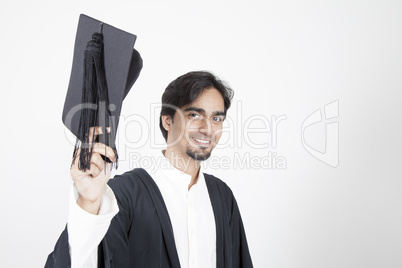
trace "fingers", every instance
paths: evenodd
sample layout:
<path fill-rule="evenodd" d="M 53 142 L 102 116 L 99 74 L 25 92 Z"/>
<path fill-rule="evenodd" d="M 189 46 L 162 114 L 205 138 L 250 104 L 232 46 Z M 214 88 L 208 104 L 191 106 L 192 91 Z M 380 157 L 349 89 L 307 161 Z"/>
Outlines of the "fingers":
<path fill-rule="evenodd" d="M 116 157 L 114 149 L 102 143 L 97 142 L 92 144 L 85 144 L 88 146 L 93 146 L 92 151 L 89 170 L 84 171 L 79 169 L 80 154 L 82 153 L 82 146 L 78 148 L 71 167 L 70 172 L 73 178 L 81 178 L 85 176 L 97 177 L 105 168 L 105 162 L 104 157 L 107 157 L 111 162 L 116 162 Z M 90 139 L 95 138 L 97 134 L 98 135 L 102 134 L 102 127 L 91 127 L 90 130 Z M 110 126 L 105 129 L 110 133 Z M 95 137 L 92 137 L 93 134 Z M 108 167 L 111 169 L 111 166 Z"/>
<path fill-rule="evenodd" d="M 96 153 L 94 153 L 93 155 L 92 153 L 90 169 L 88 172 L 92 177 L 97 177 L 102 170 L 103 172 L 104 166 L 105 168 L 105 163 L 100 154 Z"/>
<path fill-rule="evenodd" d="M 116 162 L 116 156 L 113 148 L 112 148 L 101 143 L 94 143 L 93 148 L 93 154 L 96 153 L 97 153 L 104 156 L 108 158 L 113 162 Z M 78 150 L 74 159 L 75 161 L 71 164 L 75 165 L 78 159 L 81 152 L 81 148 L 76 149 Z"/>
<path fill-rule="evenodd" d="M 93 139 L 96 139 L 96 136 L 103 134 L 103 132 L 102 127 L 91 127 L 89 130 L 89 142 L 92 143 Z M 107 134 L 108 133 L 112 132 L 110 127 L 106 127 Z"/>
<path fill-rule="evenodd" d="M 104 161 L 100 154 L 96 153 L 92 155 L 90 168 L 85 174 L 90 176 L 93 178 L 95 178 L 104 173 L 102 176 L 106 176 L 105 178 L 109 179 L 111 174 L 112 168 L 112 163 L 108 163 Z"/>
<path fill-rule="evenodd" d="M 79 169 L 79 162 L 81 150 L 78 151 L 73 163 L 71 164 L 70 172 L 73 178 L 79 178 L 83 176 L 87 176 L 96 177 L 104 170 L 106 164 L 104 158 L 101 156 L 105 156 L 113 162 L 117 161 L 116 160 L 116 156 L 112 148 L 101 143 L 95 143 L 94 146 L 93 151 L 90 162 L 90 168 L 84 172 Z M 111 167 L 109 164 L 109 170 Z"/>
<path fill-rule="evenodd" d="M 70 170 L 71 175 L 75 178 L 79 178 L 83 176 L 87 176 L 96 177 L 104 170 L 105 166 L 105 162 L 99 153 L 93 153 L 91 158 L 90 165 L 90 169 L 84 172 L 80 170 L 79 170 L 78 166 L 79 164 L 78 163 L 79 159 L 76 159 Z M 108 164 L 109 168 L 111 167 Z"/>
<path fill-rule="evenodd" d="M 104 156 L 109 158 L 112 162 L 115 162 L 116 160 L 116 156 L 114 151 L 111 147 L 104 145 L 106 144 L 99 143 L 95 143 L 93 147 L 93 152 Z"/>

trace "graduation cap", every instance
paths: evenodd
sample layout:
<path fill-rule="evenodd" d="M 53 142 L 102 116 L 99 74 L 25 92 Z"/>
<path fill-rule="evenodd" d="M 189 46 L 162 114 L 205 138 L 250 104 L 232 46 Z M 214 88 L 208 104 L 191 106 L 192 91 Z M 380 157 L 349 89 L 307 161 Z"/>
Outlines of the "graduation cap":
<path fill-rule="evenodd" d="M 77 138 L 73 156 L 74 160 L 77 156 L 80 148 L 78 168 L 83 171 L 89 170 L 93 147 L 93 141 L 98 141 L 112 148 L 115 152 L 117 161 L 117 153 L 115 143 L 115 139 L 123 100 L 137 79 L 142 68 L 142 59 L 139 53 L 133 48 L 136 40 L 136 36 L 85 15 L 81 14 L 79 20 L 75 43 L 71 75 L 65 101 L 62 119 L 65 125 Z M 92 138 L 89 130 L 94 127 L 101 128 L 103 134 L 98 136 L 98 140 L 94 140 L 95 131 L 92 131 Z M 110 162 L 106 156 L 105 161 Z"/>

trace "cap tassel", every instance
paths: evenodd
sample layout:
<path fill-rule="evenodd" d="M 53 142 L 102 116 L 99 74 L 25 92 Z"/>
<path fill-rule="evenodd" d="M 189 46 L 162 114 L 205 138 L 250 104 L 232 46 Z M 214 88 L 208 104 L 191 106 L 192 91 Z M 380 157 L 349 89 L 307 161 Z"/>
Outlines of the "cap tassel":
<path fill-rule="evenodd" d="M 98 32 L 92 35 L 92 40 L 87 43 L 87 47 L 85 51 L 84 64 L 84 73 L 82 95 L 81 120 L 80 118 L 78 135 L 73 155 L 73 161 L 75 161 L 80 147 L 79 161 L 78 168 L 84 172 L 90 169 L 90 163 L 93 151 L 93 146 L 95 142 L 100 142 L 112 148 L 116 157 L 116 169 L 118 157 L 114 140 L 115 134 L 109 106 L 109 99 L 104 64 L 103 42 L 102 23 Z M 90 127 L 101 127 L 102 133 L 95 138 L 95 131 L 92 131 L 92 137 L 90 137 Z M 112 163 L 107 157 L 105 148 L 105 157 L 103 157 L 105 162 Z M 107 133 L 106 128 L 110 126 L 110 133 Z"/>

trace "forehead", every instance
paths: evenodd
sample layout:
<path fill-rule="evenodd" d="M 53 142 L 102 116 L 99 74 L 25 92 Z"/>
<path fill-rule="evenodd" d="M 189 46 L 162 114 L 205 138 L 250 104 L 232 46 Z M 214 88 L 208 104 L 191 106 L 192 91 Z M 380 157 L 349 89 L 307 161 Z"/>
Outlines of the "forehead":
<path fill-rule="evenodd" d="M 196 100 L 195 100 L 191 103 L 182 107 L 182 111 L 183 110 L 189 107 L 194 107 L 201 108 L 208 112 L 224 111 L 224 100 L 220 92 L 216 89 L 212 87 L 212 88 L 205 89 L 197 98 Z"/>

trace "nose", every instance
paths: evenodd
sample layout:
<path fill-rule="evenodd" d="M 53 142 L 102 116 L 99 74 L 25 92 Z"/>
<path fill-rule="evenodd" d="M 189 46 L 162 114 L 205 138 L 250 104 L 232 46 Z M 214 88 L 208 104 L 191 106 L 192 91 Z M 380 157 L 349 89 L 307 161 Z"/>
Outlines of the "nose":
<path fill-rule="evenodd" d="M 200 124 L 198 129 L 200 133 L 209 136 L 211 136 L 213 131 L 211 121 L 206 118 L 205 117 L 200 120 Z"/>

